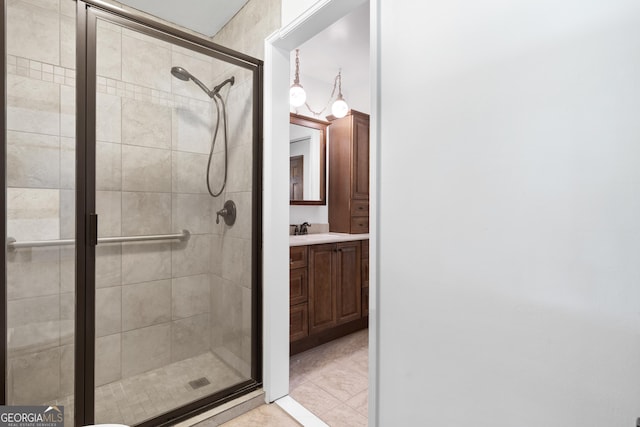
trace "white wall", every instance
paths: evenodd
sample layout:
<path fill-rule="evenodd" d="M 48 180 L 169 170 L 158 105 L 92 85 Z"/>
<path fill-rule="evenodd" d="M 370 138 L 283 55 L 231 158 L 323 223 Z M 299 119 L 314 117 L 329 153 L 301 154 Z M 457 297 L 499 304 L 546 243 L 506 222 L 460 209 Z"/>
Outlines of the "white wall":
<path fill-rule="evenodd" d="M 285 27 L 301 15 L 308 9 L 313 5 L 319 1 L 317 0 L 282 0 L 281 12 L 282 22 L 282 26 Z"/>
<path fill-rule="evenodd" d="M 519 0 L 448 1 L 378 0 L 380 25 L 380 118 L 379 341 L 379 425 L 565 427 L 633 426 L 640 413 L 640 204 L 640 3 L 634 0 Z"/>

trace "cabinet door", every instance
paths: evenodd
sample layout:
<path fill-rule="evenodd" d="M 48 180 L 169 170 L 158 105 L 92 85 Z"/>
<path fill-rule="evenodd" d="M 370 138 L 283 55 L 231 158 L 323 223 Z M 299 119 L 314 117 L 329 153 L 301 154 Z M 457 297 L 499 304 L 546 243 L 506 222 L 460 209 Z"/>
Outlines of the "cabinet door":
<path fill-rule="evenodd" d="M 290 342 L 293 341 L 304 338 L 308 336 L 308 313 L 307 304 L 303 303 L 290 307 Z"/>
<path fill-rule="evenodd" d="M 354 154 L 352 169 L 352 197 L 355 199 L 369 199 L 369 121 L 368 116 L 363 116 L 354 114 L 353 119 L 353 156 Z"/>
<path fill-rule="evenodd" d="M 313 334 L 332 327 L 336 325 L 336 273 L 334 265 L 334 260 L 336 248 L 336 244 L 326 244 L 324 245 L 313 245 L 309 247 L 309 271 L 308 278 L 309 288 L 308 292 L 309 330 L 309 334 Z"/>
<path fill-rule="evenodd" d="M 336 262 L 336 275 L 337 313 L 337 324 L 344 323 L 361 318 L 362 309 L 361 304 L 361 246 L 360 241 L 337 243 Z"/>
<path fill-rule="evenodd" d="M 299 268 L 290 270 L 290 305 L 292 306 L 298 304 L 307 302 L 308 295 L 308 291 L 307 268 Z"/>

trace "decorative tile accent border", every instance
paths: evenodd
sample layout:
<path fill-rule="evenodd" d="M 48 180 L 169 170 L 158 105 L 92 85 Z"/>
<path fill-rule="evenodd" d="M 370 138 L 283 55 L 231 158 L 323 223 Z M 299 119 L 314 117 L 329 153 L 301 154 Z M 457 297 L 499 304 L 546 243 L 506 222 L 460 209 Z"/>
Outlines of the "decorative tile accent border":
<path fill-rule="evenodd" d="M 96 92 L 119 96 L 123 98 L 144 101 L 159 105 L 175 108 L 180 107 L 195 110 L 208 107 L 212 102 L 204 101 L 146 87 L 109 78 L 98 76 Z M 63 67 L 12 55 L 7 55 L 7 74 L 17 75 L 71 87 L 75 87 L 76 81 L 76 71 L 71 68 Z"/>

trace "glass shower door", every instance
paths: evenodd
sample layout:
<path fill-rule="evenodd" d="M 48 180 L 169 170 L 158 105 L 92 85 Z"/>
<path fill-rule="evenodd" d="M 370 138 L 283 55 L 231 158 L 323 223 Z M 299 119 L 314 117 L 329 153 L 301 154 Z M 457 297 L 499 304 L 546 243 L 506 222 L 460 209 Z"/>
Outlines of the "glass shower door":
<path fill-rule="evenodd" d="M 65 425 L 72 426 L 74 420 L 75 278 L 75 120 L 75 3 L 71 1 L 51 2 L 9 1 L 0 3 L 0 7 L 6 8 L 6 34 L 6 97 L 6 234 L 7 243 L 6 276 L 6 333 L 7 339 L 3 346 L 6 358 L 6 405 L 64 405 Z"/>
<path fill-rule="evenodd" d="M 97 13 L 96 30 L 96 172 L 96 211 L 98 215 L 98 243 L 96 250 L 95 422 L 134 425 L 168 414 L 179 407 L 209 397 L 221 396 L 253 380 L 255 341 L 252 337 L 255 310 L 253 269 L 253 135 L 251 115 L 253 108 L 253 72 L 217 59 L 205 48 L 191 49 L 173 37 Z M 223 209 L 225 200 L 233 200 L 238 212 L 235 224 L 228 225 L 215 214 Z M 216 98 L 207 91 L 226 81 Z M 209 169 L 209 187 L 221 196 L 212 198 L 206 186 Z M 217 123 L 218 127 L 216 145 L 211 147 Z M 229 119 L 225 132 L 224 115 Z M 226 149 L 223 137 L 227 133 Z"/>

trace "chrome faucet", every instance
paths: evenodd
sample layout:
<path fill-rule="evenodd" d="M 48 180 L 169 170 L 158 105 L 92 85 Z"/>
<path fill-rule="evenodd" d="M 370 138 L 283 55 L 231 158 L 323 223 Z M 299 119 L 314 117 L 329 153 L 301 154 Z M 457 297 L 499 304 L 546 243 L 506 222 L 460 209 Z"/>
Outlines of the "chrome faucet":
<path fill-rule="evenodd" d="M 305 222 L 300 225 L 300 229 L 299 234 L 302 235 L 306 235 L 308 234 L 308 230 L 307 228 L 311 226 L 311 224 L 307 222 Z"/>

